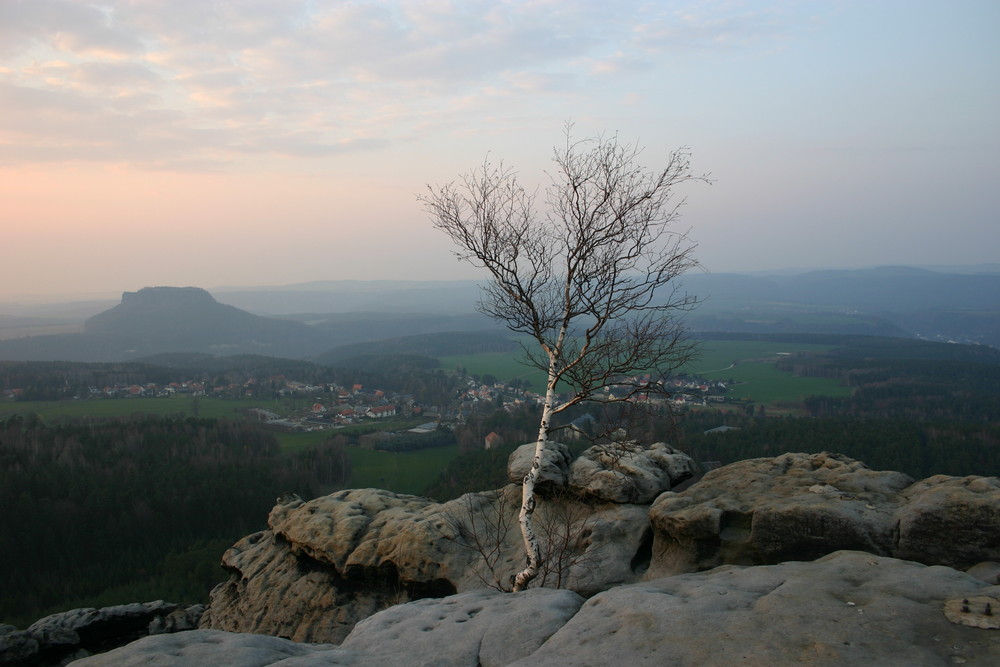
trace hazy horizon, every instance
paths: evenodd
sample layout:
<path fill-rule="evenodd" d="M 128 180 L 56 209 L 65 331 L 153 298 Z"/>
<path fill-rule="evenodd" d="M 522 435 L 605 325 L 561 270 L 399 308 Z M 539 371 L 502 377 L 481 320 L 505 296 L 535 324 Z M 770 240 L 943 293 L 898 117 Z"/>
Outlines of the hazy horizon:
<path fill-rule="evenodd" d="M 454 259 L 447 238 L 435 231 L 415 197 L 427 185 L 449 182 L 491 155 L 513 165 L 528 185 L 541 184 L 566 120 L 573 120 L 579 136 L 618 132 L 622 141 L 643 144 L 645 164 L 656 168 L 673 148 L 690 147 L 695 172 L 710 172 L 715 184 L 690 186 L 680 226 L 698 245 L 695 257 L 714 273 L 873 267 L 973 265 L 998 262 L 1000 193 L 994 181 L 1000 170 L 1000 4 L 993 1 L 737 1 L 533 2 L 365 1 L 354 3 L 243 1 L 103 2 L 99 6 L 67 0 L 0 2 L 0 301 L 119 294 L 149 286 L 284 285 L 325 280 L 479 279 L 482 274 Z"/>
<path fill-rule="evenodd" d="M 258 290 L 267 291 L 279 291 L 283 289 L 327 283 L 362 283 L 366 282 L 403 283 L 415 282 L 440 283 L 483 282 L 486 276 L 446 279 L 399 278 L 395 279 L 320 279 L 287 283 L 220 284 L 214 285 L 182 284 L 138 284 L 111 290 L 88 292 L 72 291 L 60 292 L 12 294 L 0 296 L 0 304 L 32 305 L 53 304 L 93 301 L 118 301 L 124 292 L 132 292 L 151 287 L 174 287 L 178 288 L 193 287 L 203 289 L 213 295 L 220 293 L 224 294 Z M 758 276 L 793 276 L 812 272 L 835 271 L 862 271 L 874 269 L 901 267 L 955 274 L 987 274 L 991 275 L 1000 274 L 1000 263 L 947 265 L 883 264 L 855 267 L 786 267 L 753 271 L 695 271 L 693 275 L 728 274 Z"/>

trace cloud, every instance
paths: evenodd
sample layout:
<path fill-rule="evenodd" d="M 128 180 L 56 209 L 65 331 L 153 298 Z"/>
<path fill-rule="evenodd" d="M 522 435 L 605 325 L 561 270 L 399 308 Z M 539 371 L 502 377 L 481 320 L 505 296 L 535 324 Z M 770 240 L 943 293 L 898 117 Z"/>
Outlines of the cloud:
<path fill-rule="evenodd" d="M 526 105 L 541 110 L 548 102 L 593 89 L 592 77 L 629 76 L 654 66 L 657 51 L 752 41 L 782 29 L 769 10 L 719 12 L 719 6 L 699 3 L 680 11 L 675 3 L 603 2 L 445 0 L 317 3 L 310 0 L 247 0 L 239 2 L 109 0 L 99 6 L 62 0 L 0 2 L 0 52 L 5 60 L 0 80 L 16 97 L 14 109 L 0 111 L 5 161 L 57 160 L 99 160 L 162 166 L 187 155 L 186 164 L 222 164 L 252 155 L 328 156 L 350 151 L 381 149 L 390 142 L 449 127 L 449 118 L 478 109 L 479 114 Z"/>
<path fill-rule="evenodd" d="M 0 54 L 12 54 L 34 43 L 48 44 L 65 51 L 109 57 L 125 57 L 137 54 L 143 50 L 142 43 L 114 20 L 113 11 L 102 9 L 96 6 L 69 0 L 14 0 L 0 3 Z"/>

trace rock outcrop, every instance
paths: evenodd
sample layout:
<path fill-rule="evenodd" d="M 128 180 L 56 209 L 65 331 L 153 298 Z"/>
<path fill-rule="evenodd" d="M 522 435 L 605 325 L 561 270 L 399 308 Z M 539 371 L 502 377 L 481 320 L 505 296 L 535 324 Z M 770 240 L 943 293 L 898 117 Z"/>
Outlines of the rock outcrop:
<path fill-rule="evenodd" d="M 374 489 L 347 490 L 307 502 L 291 497 L 274 507 L 268 521 L 270 529 L 244 538 L 224 554 L 223 563 L 234 574 L 214 590 L 201 626 L 238 632 L 257 632 L 308 642 L 339 642 L 351 631 L 355 623 L 388 606 L 418 599 L 438 597 L 488 587 L 505 588 L 524 560 L 517 518 L 521 488 L 511 485 L 496 491 L 472 494 L 445 503 Z M 648 566 L 650 539 L 646 506 L 588 502 L 572 496 L 547 499 L 536 512 L 536 524 L 549 557 L 540 578 L 548 585 L 559 585 L 589 594 L 638 579 Z"/>
<path fill-rule="evenodd" d="M 586 597 L 619 585 L 727 565 L 769 565 L 787 561 L 813 560 L 846 549 L 964 569 L 982 561 L 1000 561 L 1000 479 L 935 477 L 917 483 L 902 473 L 872 471 L 859 462 L 834 454 L 791 454 L 736 463 L 710 472 L 684 492 L 668 491 L 694 471 L 693 461 L 664 444 L 609 454 L 596 448 L 571 463 L 561 447 L 546 461 L 546 484 L 534 518 L 546 561 L 537 585 L 570 589 Z M 223 556 L 232 577 L 214 590 L 201 628 L 267 634 L 304 642 L 342 642 L 358 622 L 390 606 L 426 598 L 438 598 L 484 588 L 507 589 L 525 559 L 516 516 L 520 502 L 520 486 L 510 485 L 495 491 L 471 494 L 445 503 L 373 489 L 347 490 L 307 502 L 293 496 L 282 499 L 269 515 L 269 530 L 243 538 Z M 510 456 L 511 476 L 519 474 L 526 458 L 523 454 Z M 617 500 L 647 500 L 657 495 L 652 505 Z"/>
<path fill-rule="evenodd" d="M 280 663 L 304 667 L 334 665 L 389 667 L 396 665 L 492 666 L 604 665 L 728 667 L 733 664 L 810 666 L 972 664 L 1000 664 L 1000 631 L 993 629 L 985 604 L 1000 605 L 1000 588 L 948 567 L 921 564 L 852 551 L 840 551 L 817 560 L 756 567 L 729 566 L 613 588 L 584 601 L 572 592 L 540 589 L 513 594 L 485 590 L 404 604 L 374 615 L 357 626 L 340 646 L 298 644 L 281 638 L 203 630 L 146 638 L 120 649 L 73 663 L 79 667 L 185 666 L 193 664 L 258 667 Z"/>
<path fill-rule="evenodd" d="M 204 607 L 200 605 L 184 605 L 157 601 L 148 603 L 137 603 L 100 608 L 83 608 L 51 615 L 38 620 L 25 630 L 18 630 L 12 626 L 0 626 L 0 666 L 60 664 L 69 658 L 86 656 L 91 653 L 104 651 L 127 644 L 146 635 L 190 630 L 197 627 Z"/>
<path fill-rule="evenodd" d="M 595 446 L 588 449 L 570 464 L 568 486 L 575 493 L 617 503 L 649 504 L 661 493 L 671 489 L 695 475 L 697 466 L 689 456 L 663 443 L 656 443 L 646 448 L 635 443 L 622 443 L 614 446 Z"/>
<path fill-rule="evenodd" d="M 649 504 L 661 493 L 671 489 L 697 474 L 696 464 L 690 457 L 662 442 L 647 446 L 629 442 L 590 447 L 574 460 L 567 446 L 561 443 L 549 442 L 542 458 L 536 487 L 542 495 L 553 489 L 565 489 L 578 496 L 615 503 Z M 513 483 L 520 483 L 531 467 L 534 455 L 535 443 L 528 443 L 516 449 L 508 459 L 508 478 Z"/>
<path fill-rule="evenodd" d="M 775 458 L 746 460 L 711 471 L 696 484 L 680 493 L 664 492 L 649 510 L 654 538 L 650 577 L 707 569 L 723 564 L 764 565 L 790 560 L 810 560 L 839 549 L 853 549 L 964 569 L 981 561 L 1000 560 L 1000 479 L 976 477 L 956 478 L 937 476 L 917 483 L 902 473 L 873 471 L 857 461 L 834 454 L 786 454 Z"/>

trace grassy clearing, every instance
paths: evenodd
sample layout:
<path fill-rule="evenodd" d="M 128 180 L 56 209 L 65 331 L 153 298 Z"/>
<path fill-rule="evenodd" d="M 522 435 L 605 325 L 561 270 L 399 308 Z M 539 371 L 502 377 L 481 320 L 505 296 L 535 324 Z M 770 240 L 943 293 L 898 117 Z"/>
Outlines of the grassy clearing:
<path fill-rule="evenodd" d="M 705 341 L 702 346 L 700 356 L 687 367 L 688 372 L 701 375 L 719 371 L 735 363 L 743 363 L 753 360 L 767 360 L 767 363 L 772 363 L 783 354 L 810 353 L 823 353 L 833 346 L 801 343 L 779 343 L 764 341 Z"/>
<path fill-rule="evenodd" d="M 733 379 L 738 383 L 731 387 L 730 397 L 741 399 L 749 399 L 759 403 L 798 403 L 810 395 L 843 396 L 850 394 L 851 389 L 832 379 L 803 377 L 798 377 L 788 372 L 779 371 L 775 366 L 775 361 L 784 354 L 807 353 L 821 353 L 829 350 L 830 346 L 810 344 L 792 344 L 761 341 L 706 341 L 701 357 L 691 365 L 692 372 L 710 379 Z"/>
<path fill-rule="evenodd" d="M 421 495 L 426 488 L 458 453 L 456 445 L 409 452 L 394 453 L 368 450 L 353 447 L 349 449 L 352 465 L 351 488 L 380 488 L 402 493 Z"/>
<path fill-rule="evenodd" d="M 458 455 L 457 446 L 452 445 L 409 452 L 395 453 L 369 450 L 354 446 L 347 448 L 351 460 L 352 472 L 347 488 L 379 488 L 401 493 L 421 495 L 429 484 L 434 481 L 447 464 Z M 277 436 L 284 452 L 294 452 L 318 445 L 326 439 L 344 431 L 334 430 L 302 433 L 282 433 Z"/>

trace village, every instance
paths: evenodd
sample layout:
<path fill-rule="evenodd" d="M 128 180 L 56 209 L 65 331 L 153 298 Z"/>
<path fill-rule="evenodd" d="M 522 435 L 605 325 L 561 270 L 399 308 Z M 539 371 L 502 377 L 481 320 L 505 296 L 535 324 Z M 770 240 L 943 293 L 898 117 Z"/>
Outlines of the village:
<path fill-rule="evenodd" d="M 512 412 L 527 406 L 543 404 L 544 396 L 516 383 L 507 384 L 492 377 L 463 376 L 453 399 L 442 405 L 430 405 L 419 396 L 353 383 L 347 386 L 331 383 L 315 384 L 278 376 L 251 378 L 239 383 L 215 384 L 206 380 L 187 379 L 158 384 L 151 382 L 140 384 L 117 383 L 101 387 L 89 386 L 85 395 L 78 391 L 72 396 L 74 400 L 122 400 L 159 399 L 186 396 L 196 399 L 203 397 L 236 400 L 258 400 L 258 405 L 247 409 L 244 413 L 273 429 L 288 432 L 301 432 L 340 428 L 352 425 L 390 420 L 423 419 L 422 423 L 409 430 L 428 433 L 442 424 L 462 423 L 474 413 L 502 409 Z M 620 385 L 607 388 L 605 398 L 615 400 L 616 391 L 623 395 L 625 386 L 649 385 L 650 391 L 637 394 L 632 400 L 656 407 L 670 405 L 676 408 L 705 405 L 726 401 L 727 383 L 690 376 L 677 377 L 664 382 L 645 376 L 623 378 Z M 15 388 L 3 389 L 3 398 L 7 400 L 23 399 L 22 390 Z M 273 399 L 273 406 L 259 407 L 259 399 Z"/>

